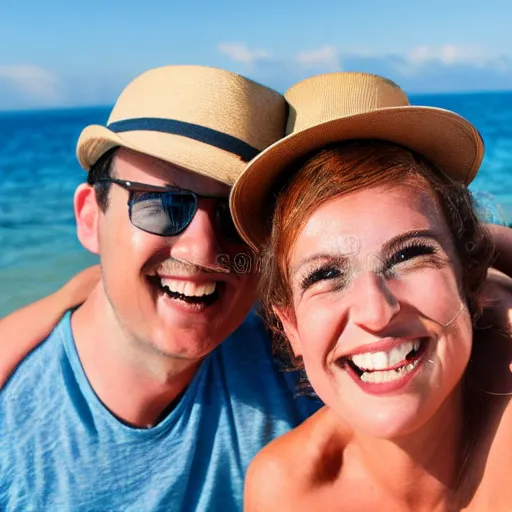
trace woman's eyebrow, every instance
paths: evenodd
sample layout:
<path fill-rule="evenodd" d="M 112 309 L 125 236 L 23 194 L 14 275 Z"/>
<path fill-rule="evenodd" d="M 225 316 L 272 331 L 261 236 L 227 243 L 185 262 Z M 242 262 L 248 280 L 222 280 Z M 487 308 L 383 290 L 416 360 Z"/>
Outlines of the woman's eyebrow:
<path fill-rule="evenodd" d="M 419 230 L 415 229 L 401 234 L 385 242 L 382 247 L 382 252 L 391 252 L 395 249 L 411 239 L 424 238 L 430 239 L 440 244 L 439 236 L 435 232 L 430 229 L 425 229 Z"/>
<path fill-rule="evenodd" d="M 300 271 L 304 267 L 309 266 L 320 261 L 325 262 L 329 261 L 331 262 L 344 263 L 347 259 L 347 255 L 341 254 L 334 254 L 331 252 L 320 252 L 309 256 L 301 260 L 295 265 L 292 267 L 289 275 L 292 277 Z"/>
<path fill-rule="evenodd" d="M 391 252 L 398 247 L 402 245 L 409 240 L 419 238 L 424 238 L 431 239 L 436 242 L 440 243 L 438 235 L 433 231 L 429 229 L 416 229 L 402 233 L 385 242 L 381 247 L 380 252 L 386 253 Z M 319 252 L 306 257 L 301 260 L 290 269 L 290 276 L 292 277 L 304 267 L 322 261 L 334 261 L 338 262 L 345 261 L 349 255 L 347 254 L 334 254 L 331 252 Z"/>

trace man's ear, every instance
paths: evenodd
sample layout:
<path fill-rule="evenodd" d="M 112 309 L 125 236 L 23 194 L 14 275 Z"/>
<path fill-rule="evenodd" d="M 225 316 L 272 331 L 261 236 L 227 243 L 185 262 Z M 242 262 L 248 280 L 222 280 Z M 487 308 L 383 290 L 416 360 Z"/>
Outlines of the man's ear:
<path fill-rule="evenodd" d="M 274 307 L 273 310 L 274 314 L 278 317 L 283 327 L 284 332 L 291 346 L 296 358 L 302 356 L 302 350 L 300 340 L 297 329 L 295 317 L 292 311 L 292 307 L 282 308 L 278 308 Z"/>
<path fill-rule="evenodd" d="M 77 234 L 78 238 L 84 247 L 92 253 L 99 254 L 99 232 L 98 227 L 99 223 L 100 209 L 96 199 L 96 194 L 93 188 L 88 184 L 83 183 L 76 190 L 74 197 L 74 208 L 77 225 Z"/>

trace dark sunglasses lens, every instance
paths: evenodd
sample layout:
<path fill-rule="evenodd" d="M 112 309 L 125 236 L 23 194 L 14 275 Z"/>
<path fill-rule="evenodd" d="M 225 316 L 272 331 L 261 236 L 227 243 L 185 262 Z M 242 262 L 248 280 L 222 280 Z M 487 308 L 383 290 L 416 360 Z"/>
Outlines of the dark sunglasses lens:
<path fill-rule="evenodd" d="M 131 222 L 137 227 L 147 232 L 162 236 L 175 236 L 181 233 L 188 226 L 196 211 L 197 205 L 195 198 L 192 194 L 168 192 L 152 192 L 141 194 L 132 198 L 130 202 L 130 214 Z"/>
<path fill-rule="evenodd" d="M 223 237 L 227 240 L 231 242 L 240 244 L 244 244 L 244 242 L 240 236 L 234 224 L 232 216 L 229 208 L 229 204 L 226 200 L 218 203 L 217 212 L 219 227 L 219 229 Z"/>

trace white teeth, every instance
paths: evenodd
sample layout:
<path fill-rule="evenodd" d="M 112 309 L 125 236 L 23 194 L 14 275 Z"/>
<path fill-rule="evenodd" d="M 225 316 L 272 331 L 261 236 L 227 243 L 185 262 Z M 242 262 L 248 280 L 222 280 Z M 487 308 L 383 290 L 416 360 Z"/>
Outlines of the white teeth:
<path fill-rule="evenodd" d="M 216 288 L 216 282 L 202 283 L 200 284 L 189 281 L 178 280 L 165 278 L 161 278 L 161 286 L 166 287 L 172 292 L 178 293 L 190 297 L 199 297 L 212 294 Z"/>
<path fill-rule="evenodd" d="M 388 368 L 390 365 L 389 354 L 385 352 L 378 352 L 373 355 L 371 355 L 371 363 L 373 363 L 376 367 L 381 368 Z"/>
<path fill-rule="evenodd" d="M 362 370 L 383 370 L 387 368 L 392 367 L 406 360 L 406 356 L 413 350 L 418 350 L 422 342 L 418 341 L 414 341 L 406 342 L 386 352 L 369 352 L 355 355 L 351 357 L 352 362 Z"/>
<path fill-rule="evenodd" d="M 382 383 L 389 382 L 400 379 L 410 372 L 416 367 L 420 360 L 416 360 L 412 362 L 395 370 L 384 371 L 370 372 L 364 372 L 360 377 L 361 381 L 368 383 Z"/>

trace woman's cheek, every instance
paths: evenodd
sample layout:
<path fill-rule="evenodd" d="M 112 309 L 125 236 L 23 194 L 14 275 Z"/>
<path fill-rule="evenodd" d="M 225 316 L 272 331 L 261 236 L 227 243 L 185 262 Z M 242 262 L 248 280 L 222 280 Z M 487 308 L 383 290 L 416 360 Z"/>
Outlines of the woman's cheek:
<path fill-rule="evenodd" d="M 463 303 L 454 273 L 448 270 L 430 269 L 424 269 L 398 278 L 390 282 L 388 287 L 400 304 L 406 304 L 412 307 L 423 317 L 441 326 L 448 325 L 460 314 L 463 308 Z"/>

